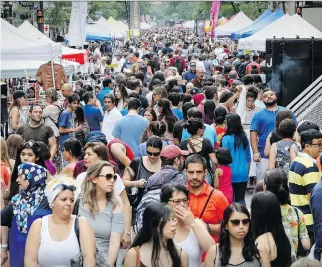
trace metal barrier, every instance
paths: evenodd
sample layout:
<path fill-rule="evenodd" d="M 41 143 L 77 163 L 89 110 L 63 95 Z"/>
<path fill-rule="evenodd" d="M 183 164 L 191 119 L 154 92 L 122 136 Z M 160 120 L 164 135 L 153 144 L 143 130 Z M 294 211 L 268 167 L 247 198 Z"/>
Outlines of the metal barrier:
<path fill-rule="evenodd" d="M 299 121 L 304 120 L 309 120 L 314 122 L 318 124 L 321 130 L 322 128 L 322 75 L 317 79 L 307 88 L 296 98 L 286 107 L 291 110 Z"/>

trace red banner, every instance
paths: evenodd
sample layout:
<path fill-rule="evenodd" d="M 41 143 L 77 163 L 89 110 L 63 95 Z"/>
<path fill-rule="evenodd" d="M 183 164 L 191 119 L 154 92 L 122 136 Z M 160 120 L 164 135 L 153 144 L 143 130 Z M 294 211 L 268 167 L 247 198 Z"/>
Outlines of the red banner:
<path fill-rule="evenodd" d="M 220 11 L 221 4 L 221 0 L 214 0 L 212 4 L 211 11 L 210 22 L 211 32 L 211 36 L 212 38 L 215 37 L 215 29 L 217 25 L 219 15 Z"/>
<path fill-rule="evenodd" d="M 86 63 L 85 62 L 84 56 L 85 57 L 84 53 L 80 53 L 78 54 L 68 54 L 62 55 L 62 59 L 70 61 L 72 61 L 82 64 Z"/>

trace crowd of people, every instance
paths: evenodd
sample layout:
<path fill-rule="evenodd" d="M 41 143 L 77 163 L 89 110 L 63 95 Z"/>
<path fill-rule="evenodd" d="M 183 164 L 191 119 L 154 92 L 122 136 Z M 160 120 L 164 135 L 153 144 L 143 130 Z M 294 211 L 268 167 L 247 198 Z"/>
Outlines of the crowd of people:
<path fill-rule="evenodd" d="M 14 267 L 95 266 L 156 267 L 214 267 L 227 266 L 250 267 L 291 267 L 322 266 L 322 166 L 322 133 L 315 121 L 298 121 L 290 110 L 278 105 L 277 94 L 262 81 L 262 55 L 250 55 L 231 50 L 225 40 L 195 37 L 191 31 L 160 28 L 143 32 L 140 38 L 117 46 L 115 50 L 103 44 L 95 44 L 90 58 L 91 85 L 86 84 L 79 75 L 75 75 L 73 84 L 66 83 L 57 89 L 50 88 L 41 93 L 41 85 L 28 90 L 29 97 L 23 90 L 14 90 L 9 108 L 8 135 L 1 139 L 1 265 Z M 43 93 L 46 105 L 26 100 Z M 255 191 L 249 204 L 245 197 L 247 189 Z"/>

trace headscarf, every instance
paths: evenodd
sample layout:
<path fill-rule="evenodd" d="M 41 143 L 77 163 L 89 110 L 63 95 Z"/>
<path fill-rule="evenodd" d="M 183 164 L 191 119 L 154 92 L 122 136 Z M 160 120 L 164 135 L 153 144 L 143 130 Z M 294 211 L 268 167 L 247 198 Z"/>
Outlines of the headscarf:
<path fill-rule="evenodd" d="M 45 190 L 45 194 L 46 196 L 50 207 L 52 208 L 52 205 L 57 196 L 61 191 L 68 190 L 74 192 L 76 191 L 75 182 L 74 182 L 69 179 L 65 177 L 56 177 L 56 178 L 48 183 Z"/>
<path fill-rule="evenodd" d="M 23 190 L 12 198 L 13 213 L 15 216 L 19 231 L 27 235 L 27 229 L 28 217 L 33 215 L 42 201 L 45 196 L 44 189 L 45 191 L 45 184 L 47 177 L 47 172 L 45 168 L 36 164 L 32 163 L 24 163 L 18 166 L 18 178 L 19 176 L 23 179 L 29 182 L 27 189 Z"/>
<path fill-rule="evenodd" d="M 99 131 L 91 131 L 93 132 L 89 132 L 86 136 L 84 140 L 85 145 L 86 144 L 90 142 L 98 142 L 96 143 L 100 142 L 105 143 L 103 144 L 107 145 L 107 140 L 105 134 Z"/>

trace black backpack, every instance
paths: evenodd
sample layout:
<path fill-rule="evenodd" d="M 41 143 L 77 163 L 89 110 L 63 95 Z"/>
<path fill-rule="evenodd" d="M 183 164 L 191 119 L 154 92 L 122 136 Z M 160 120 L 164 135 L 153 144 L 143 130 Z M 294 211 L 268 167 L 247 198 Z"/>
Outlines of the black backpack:
<path fill-rule="evenodd" d="M 183 58 L 177 57 L 176 56 L 173 64 L 173 67 L 176 67 L 179 74 L 182 75 L 183 70 L 183 66 L 182 59 Z"/>

